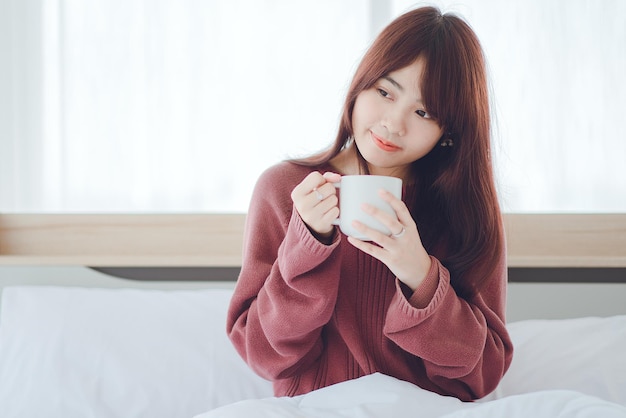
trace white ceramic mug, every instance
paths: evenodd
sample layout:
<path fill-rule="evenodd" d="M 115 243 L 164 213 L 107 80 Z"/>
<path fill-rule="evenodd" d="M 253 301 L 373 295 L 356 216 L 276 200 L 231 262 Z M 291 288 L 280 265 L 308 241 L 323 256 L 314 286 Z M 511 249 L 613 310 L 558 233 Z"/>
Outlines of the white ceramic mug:
<path fill-rule="evenodd" d="M 391 234 L 390 230 L 375 218 L 363 211 L 362 205 L 366 203 L 378 208 L 396 217 L 396 213 L 391 206 L 379 196 L 379 189 L 387 190 L 400 200 L 402 193 L 402 180 L 395 177 L 375 175 L 348 175 L 342 177 L 340 182 L 335 183 L 335 187 L 339 188 L 339 202 L 340 216 L 332 223 L 338 225 L 344 234 L 363 240 L 370 240 L 364 235 L 352 226 L 352 222 L 356 220 L 387 235 Z"/>

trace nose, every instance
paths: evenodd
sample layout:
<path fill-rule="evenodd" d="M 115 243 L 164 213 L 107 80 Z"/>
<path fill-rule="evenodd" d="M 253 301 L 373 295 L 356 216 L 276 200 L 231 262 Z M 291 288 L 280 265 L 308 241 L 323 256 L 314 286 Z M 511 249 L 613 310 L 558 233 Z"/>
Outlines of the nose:
<path fill-rule="evenodd" d="M 397 109 L 392 108 L 387 110 L 381 122 L 384 128 L 386 128 L 389 133 L 400 136 L 404 136 L 406 128 L 404 116 L 401 111 Z"/>

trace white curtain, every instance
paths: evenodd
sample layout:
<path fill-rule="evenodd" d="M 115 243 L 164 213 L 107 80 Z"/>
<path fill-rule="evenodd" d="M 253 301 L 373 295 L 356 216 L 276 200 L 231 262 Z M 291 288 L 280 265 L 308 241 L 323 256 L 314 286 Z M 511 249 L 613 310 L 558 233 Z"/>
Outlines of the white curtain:
<path fill-rule="evenodd" d="M 10 75 L 15 99 L 20 99 L 34 79 L 38 84 L 31 101 L 15 109 L 9 102 L 9 120 L 3 136 L 2 166 L 7 159 L 13 164 L 3 184 L 0 211 L 245 211 L 254 181 L 265 167 L 285 158 L 318 150 L 332 140 L 346 87 L 356 62 L 370 39 L 368 4 L 359 0 L 337 2 L 330 0 L 311 2 L 240 0 L 202 1 L 198 0 L 36 1 L 6 3 L 13 13 L 9 47 L 22 51 L 12 51 L 22 60 Z M 23 34 L 37 30 L 35 47 L 23 44 Z M 22 71 L 32 69 L 35 73 L 28 80 Z M 34 20 L 32 24 L 22 25 L 24 17 Z"/>
<path fill-rule="evenodd" d="M 590 1 L 586 0 L 469 0 L 461 1 L 447 0 L 441 3 L 465 16 L 478 34 L 488 59 L 493 92 L 497 165 L 501 199 L 505 210 L 515 212 L 626 212 L 626 125 L 623 120 L 626 107 L 626 2 L 619 0 Z M 411 5 L 412 1 L 394 0 L 393 14 L 398 14 Z"/>
<path fill-rule="evenodd" d="M 0 211 L 39 212 L 171 212 L 245 212 L 254 182 L 264 168 L 286 157 L 311 153 L 333 140 L 345 91 L 359 58 L 379 29 L 415 2 L 398 0 L 328 0 L 311 2 L 287 0 L 0 0 Z M 626 101 L 626 24 L 626 1 L 528 1 L 468 0 L 434 2 L 447 10 L 456 10 L 468 19 L 481 39 L 490 65 L 496 120 L 496 159 L 503 206 L 509 212 L 626 212 L 626 130 L 622 115 Z"/>

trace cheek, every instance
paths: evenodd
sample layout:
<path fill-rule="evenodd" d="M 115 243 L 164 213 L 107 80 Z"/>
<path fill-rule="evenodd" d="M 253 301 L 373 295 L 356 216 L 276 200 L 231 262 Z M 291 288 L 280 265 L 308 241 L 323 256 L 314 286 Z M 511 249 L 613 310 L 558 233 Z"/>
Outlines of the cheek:
<path fill-rule="evenodd" d="M 439 128 L 437 128 L 432 130 L 431 134 L 430 139 L 431 148 L 435 146 L 439 143 L 441 139 L 443 134 L 443 130 Z"/>
<path fill-rule="evenodd" d="M 427 144 L 434 145 L 440 140 L 443 134 L 443 129 L 439 125 L 434 122 L 426 120 L 420 120 L 418 123 L 419 126 L 416 126 L 416 132 L 418 132 L 422 139 L 422 142 Z"/>
<path fill-rule="evenodd" d="M 439 144 L 440 139 L 443 134 L 443 130 L 436 125 L 424 124 L 426 123 L 422 121 L 420 125 L 413 128 L 414 133 L 412 144 L 414 144 L 414 149 L 423 151 L 425 150 L 429 151 Z"/>
<path fill-rule="evenodd" d="M 362 93 L 357 97 L 353 110 L 352 117 L 352 123 L 354 129 L 364 128 L 364 125 L 370 125 L 373 121 L 373 114 L 375 114 L 375 111 L 373 111 L 373 104 L 366 94 Z"/>

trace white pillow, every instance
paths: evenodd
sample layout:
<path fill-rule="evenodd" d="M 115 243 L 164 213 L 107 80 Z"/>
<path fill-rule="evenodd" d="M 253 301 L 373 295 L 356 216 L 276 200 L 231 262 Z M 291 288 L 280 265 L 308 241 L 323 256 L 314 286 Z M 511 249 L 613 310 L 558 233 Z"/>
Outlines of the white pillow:
<path fill-rule="evenodd" d="M 3 418 L 46 417 L 80 418 L 91 417 L 141 417 L 186 418 L 222 405 L 244 399 L 272 396 L 271 384 L 255 375 L 236 353 L 225 333 L 225 314 L 232 290 L 159 291 L 155 290 L 68 288 L 56 287 L 10 287 L 4 289 L 0 317 L 0 414 Z"/>
<path fill-rule="evenodd" d="M 510 323 L 508 328 L 515 347 L 514 357 L 510 368 L 494 393 L 484 400 L 543 390 L 558 389 L 572 390 L 594 396 L 626 406 L 626 316 L 614 316 L 605 318 L 593 317 L 557 320 L 529 320 Z"/>

